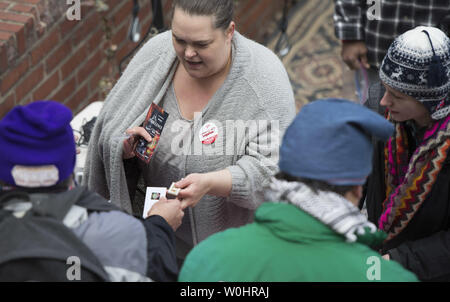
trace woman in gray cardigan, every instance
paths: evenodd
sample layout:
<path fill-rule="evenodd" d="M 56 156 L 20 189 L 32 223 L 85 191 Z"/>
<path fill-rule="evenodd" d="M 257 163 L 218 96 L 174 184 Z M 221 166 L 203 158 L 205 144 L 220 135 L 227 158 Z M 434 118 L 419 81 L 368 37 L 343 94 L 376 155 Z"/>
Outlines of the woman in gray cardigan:
<path fill-rule="evenodd" d="M 294 97 L 286 71 L 279 59 L 268 49 L 240 35 L 235 29 L 232 0 L 174 0 L 173 5 L 172 29 L 153 38 L 139 51 L 109 95 L 99 116 L 91 138 L 86 165 L 85 178 L 89 187 L 109 199 L 115 204 L 131 212 L 137 184 L 140 179 L 146 187 L 169 187 L 173 181 L 181 190 L 178 197 L 186 214 L 182 225 L 177 232 L 178 256 L 183 259 L 192 246 L 212 234 L 230 227 L 238 227 L 252 220 L 254 211 L 261 202 L 257 194 L 277 170 L 279 142 L 284 131 L 295 115 Z M 164 109 L 169 115 L 154 154 L 149 164 L 137 159 L 131 148 L 135 139 L 142 137 L 151 143 L 152 137 L 141 127 L 152 102 Z M 132 136 L 124 141 L 124 132 Z"/>

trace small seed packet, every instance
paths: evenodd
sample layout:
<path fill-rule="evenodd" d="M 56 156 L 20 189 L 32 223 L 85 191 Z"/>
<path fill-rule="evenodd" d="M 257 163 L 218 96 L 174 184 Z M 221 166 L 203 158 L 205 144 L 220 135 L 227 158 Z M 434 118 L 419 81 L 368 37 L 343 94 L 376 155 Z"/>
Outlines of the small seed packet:
<path fill-rule="evenodd" d="M 161 198 L 166 197 L 166 193 L 167 189 L 164 187 L 147 187 L 146 192 L 144 207 L 143 213 L 143 217 L 144 219 L 148 217 L 148 214 L 154 204 L 160 200 Z"/>
<path fill-rule="evenodd" d="M 167 198 L 172 199 L 178 198 L 177 197 L 181 189 L 175 187 L 175 183 L 172 183 L 170 187 L 167 192 Z"/>
<path fill-rule="evenodd" d="M 145 120 L 143 126 L 145 130 L 149 133 L 152 138 L 151 142 L 146 141 L 144 138 L 140 138 L 135 147 L 134 151 L 137 157 L 144 161 L 145 163 L 149 163 L 154 153 L 158 143 L 165 124 L 169 115 L 165 110 L 153 103 L 152 104 L 148 112 Z"/>

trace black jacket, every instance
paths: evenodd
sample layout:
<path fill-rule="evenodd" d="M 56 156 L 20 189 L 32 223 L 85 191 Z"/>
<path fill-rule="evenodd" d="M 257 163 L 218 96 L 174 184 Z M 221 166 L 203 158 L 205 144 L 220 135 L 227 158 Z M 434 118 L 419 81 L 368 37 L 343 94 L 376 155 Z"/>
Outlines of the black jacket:
<path fill-rule="evenodd" d="M 174 232 L 168 223 L 160 216 L 154 215 L 144 220 L 126 214 L 97 194 L 93 193 L 82 187 L 78 187 L 72 190 L 61 192 L 22 192 L 18 190 L 4 193 L 0 192 L 0 242 L 9 244 L 0 244 L 0 280 L 13 281 L 67 281 L 66 272 L 67 268 L 66 259 L 74 255 L 80 258 L 81 265 L 87 268 L 82 274 L 82 281 L 97 281 L 102 280 L 125 281 L 148 280 L 147 276 L 156 281 L 177 281 L 178 267 L 176 260 Z M 15 208 L 3 208 L 18 202 L 32 203 L 32 207 L 23 218 L 19 219 L 14 216 Z M 87 217 L 70 213 L 74 205 L 83 208 L 87 211 Z M 72 217 L 62 225 L 63 218 Z M 22 211 L 19 206 L 16 211 Z M 96 274 L 87 274 L 92 271 Z"/>
<path fill-rule="evenodd" d="M 407 226 L 400 234 L 381 247 L 382 254 L 389 253 L 390 257 L 400 263 L 406 268 L 413 272 L 423 281 L 450 281 L 450 163 L 450 159 L 448 156 L 429 195 Z M 373 170 L 366 184 L 366 203 L 369 220 L 377 225 L 382 211 L 382 204 L 385 199 L 384 156 L 384 142 L 374 142 L 374 155 Z"/>

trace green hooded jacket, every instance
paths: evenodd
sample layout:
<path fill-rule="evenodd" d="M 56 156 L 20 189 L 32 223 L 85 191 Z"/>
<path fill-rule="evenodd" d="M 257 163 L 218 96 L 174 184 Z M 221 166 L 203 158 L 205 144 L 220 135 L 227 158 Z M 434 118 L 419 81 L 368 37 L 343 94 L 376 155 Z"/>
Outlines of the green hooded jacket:
<path fill-rule="evenodd" d="M 232 282 L 319 282 L 418 281 L 414 274 L 406 270 L 398 263 L 382 259 L 376 252 L 367 246 L 382 242 L 386 234 L 382 232 L 368 233 L 358 237 L 358 242 L 351 243 L 345 242 L 345 237 L 335 232 L 329 227 L 295 206 L 284 203 L 265 203 L 255 212 L 255 222 L 239 228 L 231 229 L 212 235 L 194 248 L 187 257 L 179 275 L 179 281 L 188 282 L 215 282 L 219 281 Z"/>

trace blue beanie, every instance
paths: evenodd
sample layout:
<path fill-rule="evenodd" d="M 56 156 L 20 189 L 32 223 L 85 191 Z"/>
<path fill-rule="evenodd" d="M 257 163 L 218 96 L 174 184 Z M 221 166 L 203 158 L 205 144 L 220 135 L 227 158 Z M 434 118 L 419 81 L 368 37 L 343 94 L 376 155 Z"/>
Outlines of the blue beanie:
<path fill-rule="evenodd" d="M 12 186 L 16 186 L 35 187 L 32 185 L 28 185 L 16 182 L 17 178 L 13 174 L 13 170 L 18 167 L 33 168 L 29 171 L 37 171 L 39 167 L 48 166 L 53 167 L 53 180 L 56 177 L 55 183 L 50 183 L 45 186 L 50 186 L 66 179 L 72 174 L 75 165 L 76 157 L 76 150 L 73 133 L 70 124 L 72 117 L 72 113 L 66 106 L 54 101 L 37 101 L 24 106 L 18 106 L 12 109 L 0 122 L 0 180 Z"/>
<path fill-rule="evenodd" d="M 359 185 L 364 183 L 372 168 L 372 147 L 370 135 L 386 140 L 392 135 L 394 129 L 393 125 L 380 115 L 360 105 L 347 100 L 339 99 L 322 99 L 305 105 L 285 132 L 280 150 L 280 160 L 279 164 L 280 170 L 292 176 L 323 181 L 335 185 Z"/>

